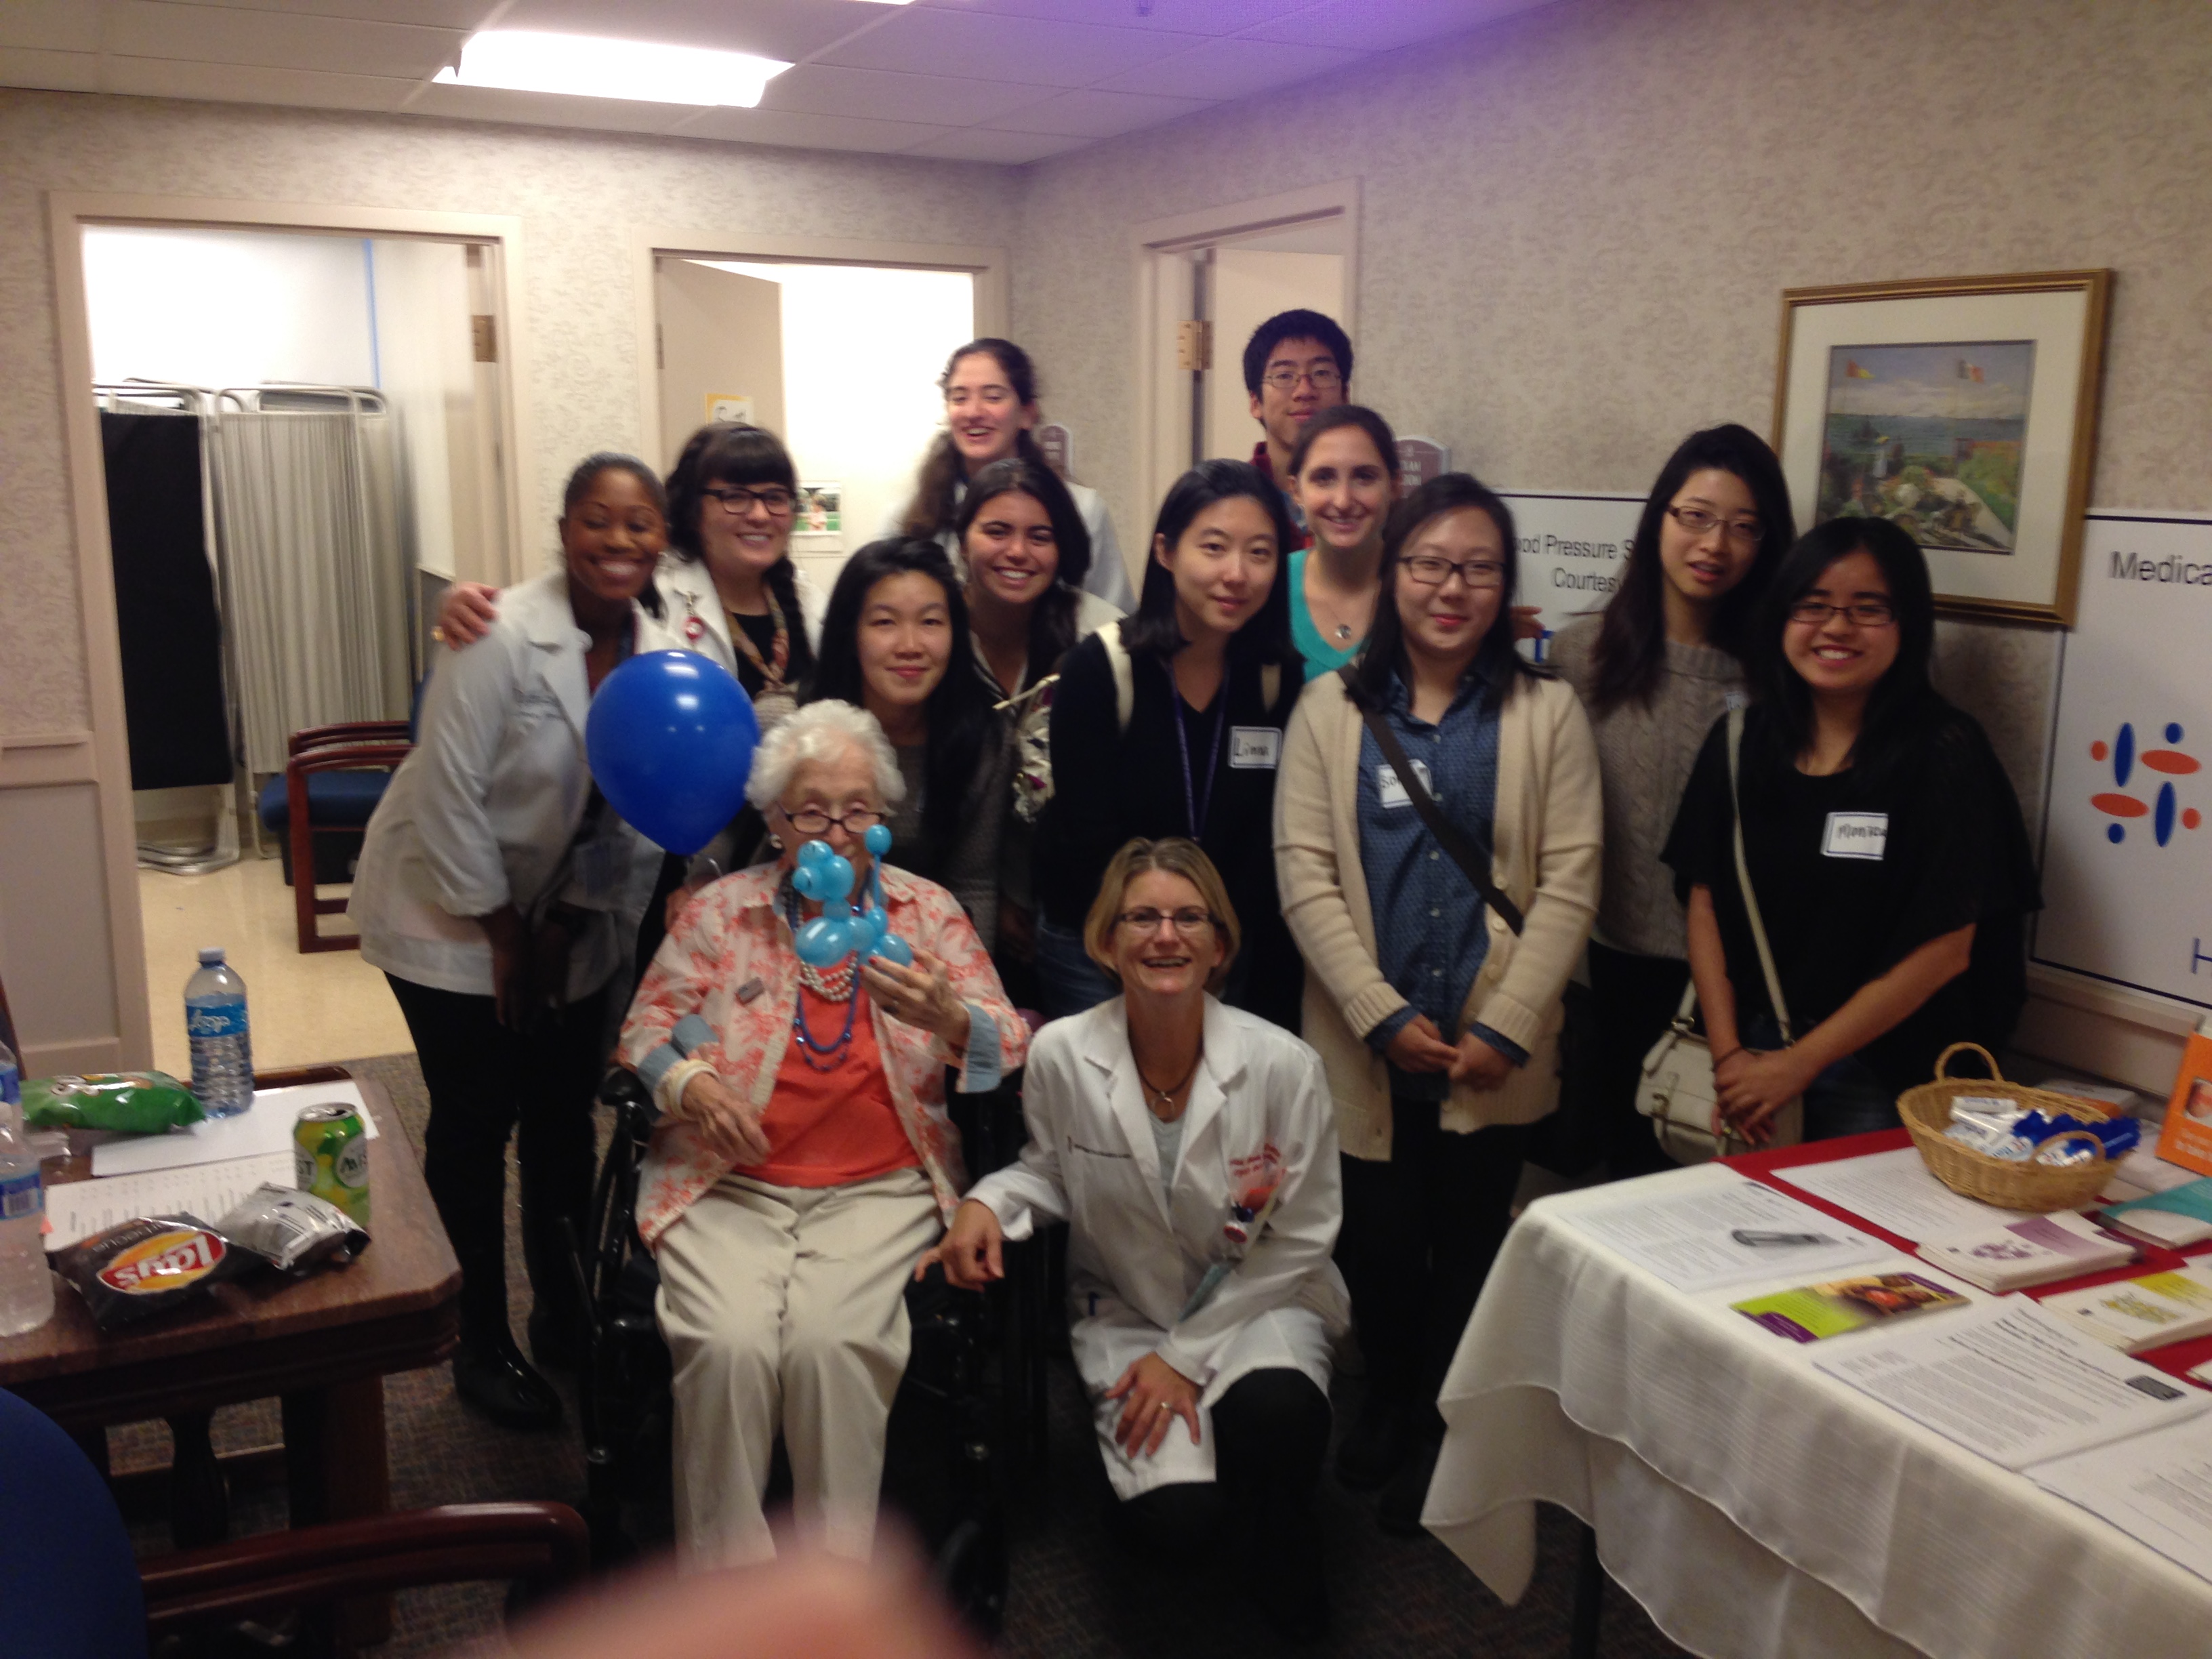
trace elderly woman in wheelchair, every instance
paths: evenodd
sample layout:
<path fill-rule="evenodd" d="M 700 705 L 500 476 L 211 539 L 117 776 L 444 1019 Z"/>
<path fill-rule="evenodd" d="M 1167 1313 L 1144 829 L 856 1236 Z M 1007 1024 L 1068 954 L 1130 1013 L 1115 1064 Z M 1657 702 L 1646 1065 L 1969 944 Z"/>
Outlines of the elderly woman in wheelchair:
<path fill-rule="evenodd" d="M 660 1270 L 657 1315 L 674 1362 L 676 1521 L 683 1558 L 699 1569 L 765 1559 L 775 1553 L 761 1506 L 776 1433 L 784 1435 L 799 1528 L 838 1553 L 865 1559 L 872 1543 L 890 1407 L 907 1360 L 910 1331 L 902 1290 L 955 1207 L 966 1181 L 944 1098 L 946 1067 L 957 1069 L 962 1091 L 985 1092 L 1024 1061 L 1028 1037 L 961 907 L 944 889 L 884 864 L 878 872 L 890 931 L 913 946 L 910 968 L 878 957 L 817 969 L 800 961 L 794 942 L 814 906 L 793 884 L 799 848 L 823 839 L 866 882 L 871 856 L 862 838 L 903 793 L 895 754 L 872 715 L 842 702 L 805 707 L 763 740 L 747 788 L 782 855 L 705 887 L 683 908 L 641 983 L 621 1036 L 620 1055 L 652 1089 L 663 1115 L 642 1169 L 637 1227 Z"/>

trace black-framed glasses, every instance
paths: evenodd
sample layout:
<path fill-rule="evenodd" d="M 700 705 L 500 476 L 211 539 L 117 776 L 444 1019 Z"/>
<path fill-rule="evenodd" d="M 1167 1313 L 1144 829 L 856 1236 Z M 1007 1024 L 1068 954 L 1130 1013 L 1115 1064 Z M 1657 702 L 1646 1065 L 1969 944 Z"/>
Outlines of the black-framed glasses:
<path fill-rule="evenodd" d="M 1439 587 L 1454 574 L 1459 574 L 1468 589 L 1477 592 L 1501 588 L 1505 576 L 1503 562 L 1484 559 L 1455 562 L 1438 556 L 1423 554 L 1407 557 L 1400 561 L 1410 580 L 1422 586 Z"/>
<path fill-rule="evenodd" d="M 1320 364 L 1303 370 L 1288 364 L 1268 369 L 1262 376 L 1263 384 L 1279 391 L 1292 391 L 1303 379 L 1310 383 L 1316 392 L 1328 392 L 1338 389 L 1344 383 L 1340 372 L 1334 364 Z"/>
<path fill-rule="evenodd" d="M 884 821 L 884 814 L 874 809 L 851 808 L 841 815 L 833 815 L 819 808 L 804 807 L 795 812 L 785 808 L 785 814 L 793 829 L 801 834 L 811 837 L 823 836 L 833 826 L 840 827 L 848 834 L 856 836 L 865 834 L 866 830 Z"/>
<path fill-rule="evenodd" d="M 1887 600 L 1860 599 L 1844 605 L 1808 598 L 1792 604 L 1787 614 L 1790 622 L 1824 626 L 1831 617 L 1843 615 L 1857 626 L 1876 629 L 1891 625 L 1897 620 L 1893 605 Z"/>
<path fill-rule="evenodd" d="M 1217 925 L 1216 919 L 1209 911 L 1195 907 L 1186 907 L 1170 911 L 1163 911 L 1148 906 L 1117 913 L 1117 924 L 1134 928 L 1141 933 L 1155 933 L 1165 920 L 1178 935 L 1189 936 Z"/>
<path fill-rule="evenodd" d="M 1670 506 L 1664 510 L 1687 532 L 1696 538 L 1705 536 L 1716 528 L 1723 528 L 1728 539 L 1741 546 L 1756 548 L 1763 535 L 1763 526 L 1755 520 L 1726 520 L 1719 515 L 1695 507 Z"/>
<path fill-rule="evenodd" d="M 777 485 L 757 489 L 725 487 L 708 487 L 702 491 L 702 495 L 718 504 L 724 512 L 732 516 L 743 516 L 751 507 L 757 505 L 771 514 L 780 516 L 792 513 L 796 507 L 796 497 L 793 492 Z"/>

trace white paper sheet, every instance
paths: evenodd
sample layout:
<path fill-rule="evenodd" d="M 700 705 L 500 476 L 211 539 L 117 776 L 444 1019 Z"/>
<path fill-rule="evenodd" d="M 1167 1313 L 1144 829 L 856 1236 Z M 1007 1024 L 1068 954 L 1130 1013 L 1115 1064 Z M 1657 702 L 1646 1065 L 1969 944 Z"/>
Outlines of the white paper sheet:
<path fill-rule="evenodd" d="M 2156 1429 L 2196 1415 L 2212 1404 L 2212 1396 L 2076 1332 L 2025 1297 L 2008 1297 L 1922 1323 L 1909 1323 L 1878 1340 L 1867 1340 L 1814 1356 L 1814 1366 L 1972 1451 L 2014 1470 Z"/>
<path fill-rule="evenodd" d="M 1776 1179 L 1838 1206 L 1871 1224 L 1913 1242 L 2001 1224 L 2026 1212 L 2006 1210 L 1956 1194 L 1929 1173 L 1916 1147 L 1908 1146 L 1869 1155 L 1774 1170 Z"/>
<path fill-rule="evenodd" d="M 92 1153 L 94 1176 L 100 1177 L 258 1157 L 283 1150 L 289 1158 L 298 1114 L 307 1106 L 336 1103 L 349 1104 L 362 1115 L 368 1138 L 377 1138 L 378 1130 L 356 1082 L 345 1080 L 257 1091 L 252 1108 L 230 1118 L 208 1120 L 160 1135 L 141 1136 L 98 1146 Z"/>
<path fill-rule="evenodd" d="M 1731 1178 L 1703 1185 L 1694 1191 L 1573 1211 L 1561 1219 L 1685 1291 L 1697 1291 L 1763 1279 L 1817 1278 L 1844 1267 L 1895 1255 L 1895 1249 L 1759 1182 L 1731 1174 Z M 1814 1243 L 1746 1244 L 1733 1236 L 1739 1231 L 1809 1236 Z"/>
<path fill-rule="evenodd" d="M 2044 1463 L 2027 1472 L 2042 1487 L 2087 1510 L 2203 1577 L 2212 1579 L 2212 1419 L 2200 1419 L 2100 1449 Z"/>
<path fill-rule="evenodd" d="M 129 1219 L 141 1216 L 185 1213 L 211 1224 L 263 1184 L 295 1185 L 295 1165 L 290 1152 L 277 1152 L 216 1163 L 201 1163 L 48 1186 L 44 1195 L 51 1230 L 44 1241 L 51 1252 Z"/>

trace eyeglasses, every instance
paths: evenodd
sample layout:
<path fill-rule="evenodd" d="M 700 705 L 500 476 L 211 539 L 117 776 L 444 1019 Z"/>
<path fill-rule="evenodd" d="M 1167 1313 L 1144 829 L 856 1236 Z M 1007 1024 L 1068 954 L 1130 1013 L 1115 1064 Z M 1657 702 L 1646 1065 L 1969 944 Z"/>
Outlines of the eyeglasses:
<path fill-rule="evenodd" d="M 742 516 L 756 503 L 772 515 L 780 516 L 793 512 L 796 498 L 791 491 L 777 487 L 757 489 L 708 488 L 702 492 L 705 497 L 717 503 L 725 513 L 732 516 Z"/>
<path fill-rule="evenodd" d="M 1418 585 L 1431 587 L 1441 586 L 1454 574 L 1459 574 L 1469 590 L 1480 591 L 1502 588 L 1505 568 L 1501 562 L 1479 559 L 1455 562 L 1434 555 L 1415 555 L 1400 562 L 1409 580 Z"/>
<path fill-rule="evenodd" d="M 1142 934 L 1156 933 L 1164 920 L 1178 935 L 1191 935 L 1216 925 L 1216 919 L 1208 911 L 1188 906 L 1169 913 L 1146 907 L 1120 912 L 1115 920 L 1121 925 L 1134 928 Z"/>
<path fill-rule="evenodd" d="M 848 835 L 859 836 L 884 819 L 884 815 L 879 811 L 860 808 L 850 809 L 842 815 L 833 815 L 818 808 L 802 808 L 796 812 L 782 808 L 793 830 L 806 836 L 821 836 L 833 826 L 842 828 Z"/>
<path fill-rule="evenodd" d="M 1881 600 L 1858 600 L 1847 605 L 1837 605 L 1809 599 L 1797 601 L 1790 607 L 1788 616 L 1790 623 L 1823 625 L 1833 616 L 1846 616 L 1855 625 L 1872 629 L 1889 626 L 1896 621 L 1896 612 L 1890 602 Z"/>
<path fill-rule="evenodd" d="M 1727 538 L 1736 545 L 1755 548 L 1763 536 L 1763 526 L 1755 520 L 1723 520 L 1720 516 L 1698 507 L 1670 506 L 1664 510 L 1692 537 L 1705 537 L 1716 528 L 1724 529 Z"/>
<path fill-rule="evenodd" d="M 1294 390 L 1301 380 L 1307 381 L 1317 392 L 1333 391 L 1341 386 L 1343 380 L 1340 371 L 1334 365 L 1322 364 L 1303 370 L 1286 365 L 1268 369 L 1262 376 L 1263 384 L 1279 392 Z"/>

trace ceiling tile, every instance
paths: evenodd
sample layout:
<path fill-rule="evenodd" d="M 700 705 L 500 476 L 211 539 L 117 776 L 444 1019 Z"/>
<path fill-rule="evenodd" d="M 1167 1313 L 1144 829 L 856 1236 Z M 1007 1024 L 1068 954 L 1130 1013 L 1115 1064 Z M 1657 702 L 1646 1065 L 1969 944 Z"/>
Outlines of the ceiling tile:
<path fill-rule="evenodd" d="M 1189 39 L 1162 32 L 1104 27 L 912 6 L 897 10 L 888 23 L 825 54 L 822 61 L 836 65 L 1053 86 L 1079 86 L 1173 53 Z"/>
<path fill-rule="evenodd" d="M 975 12 L 1095 25 L 1155 29 L 1205 37 L 1229 35 L 1310 7 L 1316 0 L 1149 0 L 1140 9 L 1139 0 L 918 0 L 928 9 Z"/>
<path fill-rule="evenodd" d="M 406 113 L 491 122 L 652 134 L 662 133 L 700 113 L 699 106 L 433 83 L 406 107 Z"/>
<path fill-rule="evenodd" d="M 951 134 L 957 129 L 940 125 L 772 110 L 725 107 L 708 111 L 682 127 L 678 136 L 812 149 L 896 153 L 921 141 Z"/>
<path fill-rule="evenodd" d="M 928 158 L 992 162 L 1012 165 L 1024 163 L 1080 147 L 1094 141 L 1080 137 L 1014 132 L 975 128 L 955 131 L 912 148 L 905 153 Z"/>
<path fill-rule="evenodd" d="M 485 18 L 500 9 L 501 0 L 218 0 L 226 8 L 431 27 L 472 32 Z M 192 0 L 160 0 L 160 3 L 191 3 Z M 84 3 L 82 9 L 97 12 L 97 5 Z"/>
<path fill-rule="evenodd" d="M 96 52 L 100 46 L 100 9 L 82 0 L 7 0 L 0 5 L 0 46 L 64 52 Z"/>
<path fill-rule="evenodd" d="M 107 52 L 124 56 L 325 70 L 342 66 L 349 73 L 417 78 L 432 74 L 459 53 L 464 37 L 459 31 L 226 7 L 169 3 L 165 0 L 118 0 L 108 10 L 103 45 Z"/>
<path fill-rule="evenodd" d="M 1036 100 L 1036 88 L 1005 82 L 899 74 L 820 64 L 800 64 L 769 82 L 762 107 L 824 115 L 858 115 L 867 118 L 916 121 L 957 127 L 971 125 Z"/>
<path fill-rule="evenodd" d="M 100 59 L 100 91 L 117 94 L 349 110 L 392 110 L 411 91 L 416 82 L 400 78 L 324 73 L 265 66 L 196 63 L 110 55 Z"/>
<path fill-rule="evenodd" d="M 499 27 L 542 29 L 743 51 L 796 63 L 860 29 L 883 22 L 896 9 L 863 0 L 625 0 L 617 7 L 603 0 L 520 0 L 497 19 Z"/>
<path fill-rule="evenodd" d="M 0 46 L 0 86 L 75 92 L 99 91 L 98 59 L 96 54 Z"/>
<path fill-rule="evenodd" d="M 1041 101 L 1031 103 L 983 124 L 994 129 L 1035 134 L 1055 134 L 1091 138 L 1104 138 L 1156 125 L 1212 106 L 1204 99 L 1174 99 L 1087 88 L 1061 93 Z"/>
<path fill-rule="evenodd" d="M 1322 0 L 1292 15 L 1250 28 L 1249 38 L 1372 52 L 1384 51 L 1472 30 L 1500 17 L 1552 3 L 1552 0 Z"/>
<path fill-rule="evenodd" d="M 1099 82 L 1103 88 L 1218 100 L 1237 98 L 1317 76 L 1363 60 L 1369 54 L 1322 47 L 1238 38 L 1204 42 L 1166 60 L 1134 68 Z"/>

